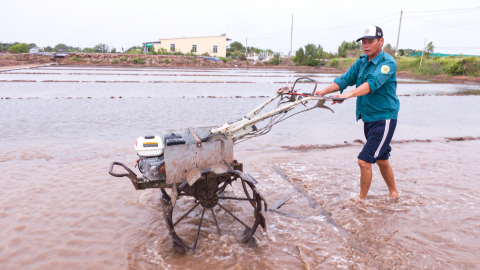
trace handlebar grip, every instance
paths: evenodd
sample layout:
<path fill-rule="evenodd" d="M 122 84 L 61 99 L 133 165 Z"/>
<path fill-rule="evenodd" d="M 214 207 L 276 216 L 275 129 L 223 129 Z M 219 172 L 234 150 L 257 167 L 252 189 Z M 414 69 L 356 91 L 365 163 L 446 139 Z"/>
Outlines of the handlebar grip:
<path fill-rule="evenodd" d="M 346 99 L 341 98 L 337 98 L 330 96 L 324 96 L 325 99 L 329 99 L 333 101 L 342 102 Z"/>
<path fill-rule="evenodd" d="M 130 171 L 128 167 L 122 163 L 118 162 L 113 162 L 110 167 L 109 172 L 109 174 L 115 177 L 122 177 L 130 175 L 128 173 L 122 174 L 118 174 L 113 172 L 113 169 L 114 165 L 118 165 L 123 167 L 128 171 Z"/>

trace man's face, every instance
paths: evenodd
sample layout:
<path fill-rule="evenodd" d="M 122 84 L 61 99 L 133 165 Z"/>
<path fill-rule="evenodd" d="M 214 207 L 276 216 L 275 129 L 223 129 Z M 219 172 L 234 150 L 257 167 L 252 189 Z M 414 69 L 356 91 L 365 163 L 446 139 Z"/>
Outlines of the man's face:
<path fill-rule="evenodd" d="M 369 39 L 363 38 L 362 41 L 362 48 L 366 56 L 367 55 L 368 56 L 370 60 L 381 52 L 384 41 L 384 38 L 380 38 L 380 40 L 376 39 L 378 38 L 372 39 L 371 40 Z"/>

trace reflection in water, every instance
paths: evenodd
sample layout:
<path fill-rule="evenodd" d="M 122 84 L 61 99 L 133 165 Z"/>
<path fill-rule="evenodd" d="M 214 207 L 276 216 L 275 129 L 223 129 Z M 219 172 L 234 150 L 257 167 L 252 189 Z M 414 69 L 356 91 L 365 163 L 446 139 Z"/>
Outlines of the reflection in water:
<path fill-rule="evenodd" d="M 40 269 L 63 268 L 193 269 L 204 268 L 264 269 L 339 268 L 362 269 L 382 268 L 389 269 L 475 269 L 478 253 L 480 191 L 477 187 L 480 171 L 476 163 L 480 156 L 480 140 L 445 142 L 444 137 L 480 136 L 480 120 L 476 114 L 479 97 L 400 97 L 402 108 L 395 140 L 431 139 L 431 142 L 394 143 L 391 160 L 400 194 L 399 200 L 387 200 L 387 189 L 377 169 L 375 173 L 367 204 L 357 204 L 359 171 L 355 162 L 362 145 L 351 142 L 355 139 L 363 139 L 362 124 L 354 122 L 354 101 L 334 106 L 335 114 L 325 110 L 316 110 L 300 115 L 275 127 L 268 135 L 235 146 L 235 156 L 260 183 L 256 186 L 272 207 L 281 206 L 277 211 L 266 212 L 267 231 L 256 230 L 257 245 L 252 249 L 239 241 L 240 228 L 219 212 L 219 224 L 226 233 L 219 236 L 211 220 L 206 219 L 197 252 L 188 256 L 175 252 L 169 239 L 160 205 L 158 190 L 135 191 L 128 180 L 110 177 L 107 173 L 111 161 L 123 161 L 132 168 L 136 159 L 133 144 L 138 136 L 152 134 L 164 129 L 194 126 L 220 125 L 242 115 L 259 104 L 262 99 L 197 99 L 198 95 L 238 96 L 269 95 L 281 84 L 171 84 L 167 85 L 127 84 L 0 83 L 0 96 L 24 97 L 37 96 L 35 100 L 0 100 L 0 137 L 2 141 L 0 160 L 2 172 L 0 204 L 0 269 L 36 268 Z M 331 149 L 291 150 L 281 147 L 305 144 L 343 144 L 346 140 L 351 146 Z M 230 208 L 246 218 L 251 214 L 251 205 L 229 204 Z M 423 91 L 426 85 L 400 85 L 406 91 Z M 193 212 L 187 224 L 196 224 L 199 211 Z M 178 201 L 178 209 L 188 209 L 188 199 Z M 54 99 L 62 96 L 83 97 L 90 96 L 94 99 Z M 274 167 L 279 167 L 292 183 L 278 173 Z M 125 97 L 121 99 L 102 98 L 113 96 Z M 131 98 L 139 96 L 152 98 Z"/>

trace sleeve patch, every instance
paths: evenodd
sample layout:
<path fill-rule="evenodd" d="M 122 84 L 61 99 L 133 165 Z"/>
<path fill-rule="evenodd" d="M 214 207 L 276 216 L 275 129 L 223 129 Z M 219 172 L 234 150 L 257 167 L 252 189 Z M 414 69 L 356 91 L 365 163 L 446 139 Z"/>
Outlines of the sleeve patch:
<path fill-rule="evenodd" d="M 381 69 L 381 73 L 386 74 L 390 71 L 390 67 L 387 65 L 383 65 Z"/>

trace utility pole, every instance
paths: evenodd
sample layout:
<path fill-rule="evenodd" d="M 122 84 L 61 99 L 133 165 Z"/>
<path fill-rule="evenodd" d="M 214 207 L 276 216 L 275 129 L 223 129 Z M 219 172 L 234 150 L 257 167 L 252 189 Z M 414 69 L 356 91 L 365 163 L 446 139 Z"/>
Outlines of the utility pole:
<path fill-rule="evenodd" d="M 399 27 L 397 39 L 397 42 L 395 50 L 395 57 L 397 57 L 398 51 L 399 40 L 400 32 L 402 18 L 403 12 L 403 10 L 401 10 L 401 14 L 400 18 Z"/>
<path fill-rule="evenodd" d="M 421 68 L 422 60 L 423 60 L 423 56 L 425 52 L 425 50 L 426 38 L 425 38 L 423 50 L 422 57 L 421 55 L 420 67 L 418 68 Z"/>
<path fill-rule="evenodd" d="M 246 53 L 245 53 L 247 57 L 248 55 L 248 39 L 246 36 Z"/>
<path fill-rule="evenodd" d="M 290 58 L 292 53 L 292 49 L 293 33 L 293 14 L 292 12 L 292 16 L 291 29 L 291 44 L 289 56 Z"/>

